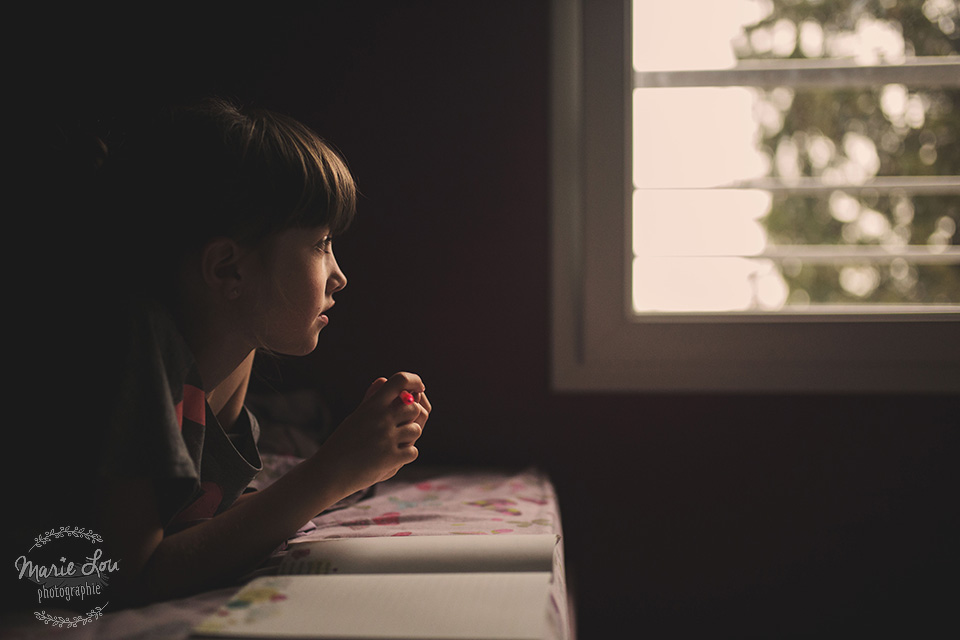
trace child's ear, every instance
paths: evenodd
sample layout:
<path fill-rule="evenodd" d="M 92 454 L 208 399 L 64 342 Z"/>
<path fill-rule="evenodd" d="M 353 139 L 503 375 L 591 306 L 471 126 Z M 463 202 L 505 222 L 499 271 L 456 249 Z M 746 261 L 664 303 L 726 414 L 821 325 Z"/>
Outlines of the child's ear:
<path fill-rule="evenodd" d="M 207 286 L 229 299 L 239 297 L 241 289 L 241 281 L 240 264 L 243 253 L 240 246 L 233 240 L 229 238 L 216 238 L 205 244 L 201 257 L 201 268 L 204 281 Z"/>

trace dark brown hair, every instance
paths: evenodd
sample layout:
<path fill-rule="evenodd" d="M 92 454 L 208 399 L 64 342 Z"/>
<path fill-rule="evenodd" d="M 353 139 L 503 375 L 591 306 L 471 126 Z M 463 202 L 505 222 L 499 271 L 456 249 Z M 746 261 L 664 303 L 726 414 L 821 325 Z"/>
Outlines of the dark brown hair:
<path fill-rule="evenodd" d="M 102 193 L 111 231 L 132 244 L 133 253 L 168 275 L 173 263 L 215 237 L 226 236 L 253 246 L 275 233 L 293 227 L 328 227 L 333 236 L 344 232 L 354 216 L 357 197 L 355 183 L 343 159 L 311 129 L 294 119 L 266 109 L 245 107 L 221 98 L 206 98 L 190 104 L 164 108 L 161 113 L 132 128 L 109 155 L 102 170 Z"/>

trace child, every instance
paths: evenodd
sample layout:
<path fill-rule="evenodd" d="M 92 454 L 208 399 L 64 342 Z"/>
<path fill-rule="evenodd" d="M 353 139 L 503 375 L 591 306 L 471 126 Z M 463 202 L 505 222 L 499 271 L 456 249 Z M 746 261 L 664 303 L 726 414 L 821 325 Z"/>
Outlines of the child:
<path fill-rule="evenodd" d="M 304 125 L 282 115 L 240 107 L 216 98 L 191 105 L 174 108 L 127 135 L 99 169 L 108 228 L 128 227 L 123 235 L 133 240 L 122 248 L 111 244 L 101 257 L 114 270 L 112 282 L 99 282 L 111 297 L 124 300 L 108 312 L 121 332 L 116 375 L 96 422 L 104 427 L 96 450 L 96 497 L 85 502 L 97 512 L 92 524 L 121 568 L 111 578 L 111 600 L 141 603 L 183 595 L 223 583 L 255 567 L 308 520 L 346 496 L 388 478 L 417 457 L 416 442 L 432 409 L 419 376 L 403 372 L 373 382 L 360 405 L 313 455 L 265 490 L 243 493 L 259 469 L 256 419 L 242 407 L 255 350 L 302 356 L 314 350 L 337 292 L 348 282 L 333 254 L 332 238 L 345 229 L 353 215 L 356 200 L 354 182 L 340 158 Z M 416 401 L 404 402 L 405 391 Z"/>

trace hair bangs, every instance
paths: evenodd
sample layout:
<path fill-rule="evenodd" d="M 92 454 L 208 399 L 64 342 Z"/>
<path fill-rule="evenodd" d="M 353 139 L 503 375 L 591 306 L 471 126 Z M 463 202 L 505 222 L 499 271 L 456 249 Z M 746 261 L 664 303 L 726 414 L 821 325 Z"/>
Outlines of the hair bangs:
<path fill-rule="evenodd" d="M 264 112 L 253 116 L 258 125 L 252 128 L 260 133 L 260 153 L 254 154 L 268 165 L 262 175 L 270 176 L 268 206 L 280 206 L 287 209 L 274 219 L 276 227 L 327 227 L 332 235 L 339 235 L 349 227 L 355 214 L 357 197 L 354 179 L 341 156 L 311 130 L 295 120 L 276 113 Z"/>

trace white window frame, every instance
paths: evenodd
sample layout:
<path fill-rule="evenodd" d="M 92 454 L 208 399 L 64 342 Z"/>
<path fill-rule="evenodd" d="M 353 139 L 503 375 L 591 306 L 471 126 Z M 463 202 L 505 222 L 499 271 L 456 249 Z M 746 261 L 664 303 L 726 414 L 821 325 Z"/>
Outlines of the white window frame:
<path fill-rule="evenodd" d="M 629 169 L 632 70 L 628 61 L 629 3 L 625 0 L 551 0 L 551 12 L 552 264 L 552 385 L 557 391 L 670 392 L 960 393 L 960 315 L 953 313 L 832 314 L 823 312 L 779 314 L 633 314 L 630 291 L 631 239 L 629 212 L 632 190 Z"/>

